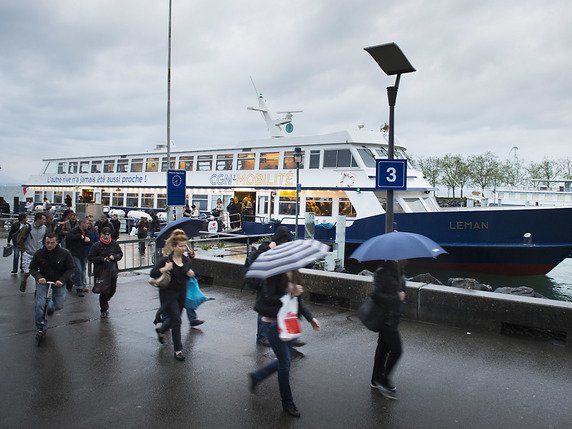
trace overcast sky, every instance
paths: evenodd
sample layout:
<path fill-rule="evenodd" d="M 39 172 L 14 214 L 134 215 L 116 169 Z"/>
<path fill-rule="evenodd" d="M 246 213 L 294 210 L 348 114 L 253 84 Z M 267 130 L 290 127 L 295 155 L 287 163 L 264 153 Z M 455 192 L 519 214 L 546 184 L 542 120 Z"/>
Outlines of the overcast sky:
<path fill-rule="evenodd" d="M 210 147 L 267 136 L 266 126 L 257 113 L 245 109 L 257 102 L 250 75 L 273 111 L 300 109 L 305 112 L 294 116 L 295 136 L 355 129 L 359 123 L 376 130 L 388 119 L 386 87 L 394 83 L 362 48 L 392 41 L 399 45 L 418 72 L 402 76 L 396 108 L 396 136 L 415 158 L 449 153 L 472 154 L 492 150 L 505 159 L 515 145 L 519 157 L 529 160 L 572 157 L 569 128 L 572 120 L 572 2 L 568 0 L 471 1 L 451 0 L 367 0 L 213 1 L 173 0 L 171 138 L 178 149 Z M 168 0 L 1 0 L 0 5 L 0 124 L 1 159 L 0 183 L 25 183 L 29 174 L 40 172 L 42 158 L 82 155 L 115 154 L 149 150 L 166 140 Z"/>

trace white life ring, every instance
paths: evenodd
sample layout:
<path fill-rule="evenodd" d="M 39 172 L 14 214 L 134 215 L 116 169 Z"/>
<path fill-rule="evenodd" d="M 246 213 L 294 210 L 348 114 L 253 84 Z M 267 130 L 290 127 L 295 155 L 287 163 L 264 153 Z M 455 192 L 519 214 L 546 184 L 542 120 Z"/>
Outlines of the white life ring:
<path fill-rule="evenodd" d="M 354 185 L 355 181 L 355 176 L 353 173 L 349 172 L 342 172 L 340 182 L 339 181 L 340 186 L 351 187 Z"/>

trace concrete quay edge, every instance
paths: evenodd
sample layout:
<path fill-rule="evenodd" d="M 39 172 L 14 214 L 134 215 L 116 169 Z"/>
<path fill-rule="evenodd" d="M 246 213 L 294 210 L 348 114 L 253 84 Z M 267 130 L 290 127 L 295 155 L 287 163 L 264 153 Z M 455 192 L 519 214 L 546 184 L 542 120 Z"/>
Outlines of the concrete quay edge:
<path fill-rule="evenodd" d="M 454 288 L 447 286 L 407 282 L 407 303 L 403 316 L 409 320 L 469 329 L 479 329 L 499 333 L 508 326 L 513 328 L 551 333 L 566 341 L 566 347 L 572 347 L 572 302 L 508 295 L 498 293 Z M 301 273 L 304 281 L 305 297 L 313 302 L 334 305 L 355 310 L 365 299 L 371 290 L 372 278 L 368 276 L 302 269 Z M 196 255 L 193 265 L 196 274 L 218 285 L 238 289 L 242 288 L 243 263 L 222 258 Z"/>

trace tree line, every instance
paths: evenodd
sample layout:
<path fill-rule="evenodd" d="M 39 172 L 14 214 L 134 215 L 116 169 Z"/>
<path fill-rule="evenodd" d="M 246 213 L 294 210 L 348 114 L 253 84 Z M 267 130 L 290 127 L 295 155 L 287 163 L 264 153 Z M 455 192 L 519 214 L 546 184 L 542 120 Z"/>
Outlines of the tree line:
<path fill-rule="evenodd" d="M 433 187 L 440 185 L 446 186 L 454 198 L 456 189 L 460 189 L 460 197 L 463 197 L 463 188 L 470 185 L 479 187 L 483 195 L 486 188 L 495 188 L 501 186 L 510 186 L 515 187 L 532 185 L 531 179 L 539 180 L 572 179 L 572 162 L 571 158 L 559 159 L 545 158 L 538 162 L 526 162 L 516 156 L 509 159 L 501 159 L 494 153 L 489 151 L 483 154 L 465 156 L 458 154 L 447 154 L 441 157 L 430 157 L 413 159 L 414 166 L 422 171 Z"/>

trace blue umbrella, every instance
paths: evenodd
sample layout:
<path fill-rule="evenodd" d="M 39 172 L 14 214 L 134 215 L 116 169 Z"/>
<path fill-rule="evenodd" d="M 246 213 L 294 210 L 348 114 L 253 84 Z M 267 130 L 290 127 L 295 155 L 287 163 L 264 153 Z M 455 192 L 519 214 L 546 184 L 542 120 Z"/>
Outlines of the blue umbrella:
<path fill-rule="evenodd" d="M 400 260 L 416 258 L 435 258 L 439 255 L 447 252 L 440 247 L 437 243 L 425 236 L 419 234 L 406 232 L 395 231 L 388 233 L 376 236 L 366 241 L 355 250 L 350 257 L 361 262 L 379 260 Z"/>
<path fill-rule="evenodd" d="M 171 222 L 161 229 L 157 235 L 156 240 L 156 247 L 160 248 L 164 247 L 164 243 L 168 238 L 173 230 L 178 229 L 182 229 L 188 237 L 193 237 L 199 235 L 198 232 L 207 229 L 205 220 L 201 219 L 185 217 L 180 218 Z"/>

